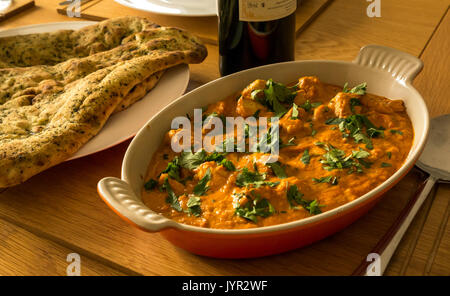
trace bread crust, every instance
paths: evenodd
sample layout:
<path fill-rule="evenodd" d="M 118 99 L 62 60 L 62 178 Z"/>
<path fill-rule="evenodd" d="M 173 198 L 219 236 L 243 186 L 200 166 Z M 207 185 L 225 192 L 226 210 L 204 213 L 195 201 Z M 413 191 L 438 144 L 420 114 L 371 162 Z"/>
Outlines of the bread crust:
<path fill-rule="evenodd" d="M 160 27 L 138 18 L 141 25 L 144 30 L 130 34 L 122 38 L 119 45 L 107 50 L 95 52 L 98 48 L 89 48 L 89 55 L 82 57 L 73 57 L 53 65 L 28 65 L 24 67 L 4 68 L 0 70 L 0 188 L 9 187 L 23 182 L 32 176 L 63 161 L 69 157 L 101 130 L 110 115 L 126 108 L 139 99 L 158 82 L 164 70 L 182 63 L 199 63 L 206 57 L 207 51 L 197 38 L 180 29 Z M 29 63 L 45 60 L 45 54 Z M 104 23 L 99 23 L 98 28 L 109 27 Z M 86 32 L 98 32 L 91 28 L 85 28 Z M 9 60 L 9 65 L 16 60 Z"/>

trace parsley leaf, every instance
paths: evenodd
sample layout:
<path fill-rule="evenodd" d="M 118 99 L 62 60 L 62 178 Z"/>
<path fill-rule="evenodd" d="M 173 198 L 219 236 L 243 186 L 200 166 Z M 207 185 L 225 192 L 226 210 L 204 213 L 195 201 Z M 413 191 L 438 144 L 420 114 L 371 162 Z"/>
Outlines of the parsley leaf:
<path fill-rule="evenodd" d="M 310 157 L 308 149 L 306 149 L 303 154 L 301 158 L 301 160 L 305 165 L 306 163 L 306 165 L 310 163 Z"/>
<path fill-rule="evenodd" d="M 354 107 L 356 106 L 360 106 L 362 105 L 359 99 L 357 98 L 351 98 L 350 101 L 350 108 L 352 112 L 352 113 L 356 113 Z"/>
<path fill-rule="evenodd" d="M 226 125 L 226 118 L 223 114 L 219 114 L 216 112 L 214 112 L 208 115 L 205 114 L 201 117 L 203 117 L 203 125 L 206 125 L 212 117 L 218 117 L 222 122 L 225 129 Z"/>
<path fill-rule="evenodd" d="M 144 184 L 144 189 L 148 191 L 154 189 L 158 184 L 157 180 L 151 179 Z"/>
<path fill-rule="evenodd" d="M 392 164 L 383 162 L 381 163 L 381 167 L 392 167 Z"/>
<path fill-rule="evenodd" d="M 269 166 L 273 171 L 276 176 L 281 179 L 287 178 L 287 176 L 282 166 L 281 167 L 281 163 L 277 161 L 277 162 L 272 163 L 268 163 L 267 166 Z"/>
<path fill-rule="evenodd" d="M 279 149 L 290 146 L 295 146 L 296 144 L 294 143 L 295 137 L 291 137 L 293 138 L 289 139 L 287 143 L 283 143 L 280 137 L 279 141 Z"/>
<path fill-rule="evenodd" d="M 299 112 L 298 111 L 298 106 L 294 103 L 293 102 L 292 112 L 291 119 L 298 119 Z"/>
<path fill-rule="evenodd" d="M 331 118 L 327 120 L 324 122 L 328 125 L 338 125 L 342 122 L 345 122 L 345 118 Z"/>
<path fill-rule="evenodd" d="M 313 181 L 317 183 L 315 184 L 324 183 L 330 183 L 332 185 L 337 185 L 338 183 L 338 178 L 330 175 L 330 176 L 318 178 L 312 178 Z"/>
<path fill-rule="evenodd" d="M 320 145 L 328 152 L 323 155 L 323 158 L 319 161 L 324 165 L 323 169 L 330 171 L 336 169 L 349 169 L 348 173 L 352 173 L 355 171 L 360 173 L 363 172 L 363 166 L 367 168 L 371 166 L 370 162 L 364 161 L 364 158 L 369 157 L 370 153 L 361 149 L 361 147 L 359 151 L 352 151 L 352 154 L 346 156 L 344 151 L 336 148 L 331 145 Z"/>
<path fill-rule="evenodd" d="M 344 87 L 343 88 L 342 92 L 347 93 L 351 93 L 359 95 L 363 95 L 366 93 L 367 83 L 365 82 L 356 86 L 349 90 L 348 87 L 348 83 L 345 83 Z"/>
<path fill-rule="evenodd" d="M 309 211 L 310 214 L 314 215 L 322 213 L 321 209 L 319 209 L 325 205 L 319 205 L 318 201 L 316 200 L 309 201 L 304 199 L 303 198 L 304 195 L 299 191 L 297 186 L 295 185 L 291 185 L 288 190 L 287 193 L 287 198 L 291 208 L 295 208 L 295 203 L 296 203 L 301 206 L 308 211 Z"/>
<path fill-rule="evenodd" d="M 168 181 L 168 178 L 165 178 L 162 188 L 166 190 L 168 194 L 167 199 L 166 197 L 166 202 L 170 204 L 172 208 L 173 208 L 177 211 L 181 213 L 182 209 L 177 196 L 176 195 L 173 191 Z"/>
<path fill-rule="evenodd" d="M 248 170 L 248 169 L 244 167 L 242 171 L 237 175 L 236 180 L 236 185 L 239 187 L 249 186 L 252 185 L 256 188 L 261 187 L 259 186 L 266 185 L 272 187 L 276 186 L 280 183 L 278 182 L 270 182 L 264 181 L 266 178 L 266 174 L 261 174 L 257 172 L 252 172 Z"/>
<path fill-rule="evenodd" d="M 243 205 L 240 205 L 238 202 L 236 203 L 235 214 L 240 217 L 244 218 L 253 222 L 257 224 L 257 216 L 263 217 L 267 217 L 272 215 L 276 212 L 274 208 L 268 200 L 264 198 L 262 200 L 259 196 L 253 200 L 248 196 L 245 197 L 249 200 Z"/>
<path fill-rule="evenodd" d="M 252 97 L 264 105 L 268 107 L 274 112 L 276 117 L 282 117 L 287 111 L 286 107 L 282 104 L 291 104 L 296 96 L 296 87 L 291 88 L 284 85 L 280 83 L 275 82 L 271 79 L 268 79 L 264 90 L 261 90 L 265 93 L 262 99 L 259 94 L 261 91 L 257 92 L 253 91 L 252 93 Z"/>
<path fill-rule="evenodd" d="M 309 204 L 306 205 L 305 209 L 309 211 L 310 213 L 310 214 L 314 215 L 321 214 L 322 212 L 321 207 L 323 207 L 326 205 L 320 205 L 318 201 L 316 200 L 312 200 L 314 201 L 310 201 Z"/>
<path fill-rule="evenodd" d="M 366 149 L 373 149 L 373 145 L 371 139 L 379 136 L 384 137 L 384 127 L 377 127 L 364 115 L 358 114 L 354 114 L 346 118 L 335 118 L 327 120 L 326 123 L 328 125 L 338 125 L 340 130 L 343 134 L 344 138 L 350 136 L 354 139 L 356 143 L 362 143 L 366 144 Z M 366 131 L 366 134 L 363 133 L 365 127 Z"/>
<path fill-rule="evenodd" d="M 222 165 L 229 171 L 235 171 L 236 169 L 236 168 L 233 163 L 232 161 L 225 159 L 223 159 L 220 163 L 220 165 Z"/>
<path fill-rule="evenodd" d="M 392 129 L 389 131 L 393 134 L 396 134 L 403 135 L 403 132 L 399 130 Z"/>
<path fill-rule="evenodd" d="M 292 185 L 288 188 L 287 195 L 287 199 L 289 204 L 291 208 L 293 208 L 295 207 L 295 203 L 301 205 L 303 200 L 302 197 L 305 195 L 299 191 L 297 186 L 296 185 Z"/>
<path fill-rule="evenodd" d="M 311 136 L 315 136 L 317 133 L 318 132 L 314 129 L 313 124 L 311 121 L 309 125 L 311 129 Z"/>
<path fill-rule="evenodd" d="M 207 171 L 203 177 L 194 188 L 193 192 L 194 194 L 195 195 L 200 196 L 204 195 L 209 188 L 207 185 L 207 184 L 211 179 L 211 172 L 209 168 L 208 167 Z"/>
<path fill-rule="evenodd" d="M 207 152 L 203 149 L 199 151 L 194 153 L 190 152 L 181 152 L 179 160 L 179 166 L 180 166 L 189 170 L 191 170 L 195 169 L 203 163 L 206 162 L 210 161 L 214 161 L 220 163 L 225 159 L 225 157 L 226 153 L 214 152 L 209 154 L 205 153 Z"/>
<path fill-rule="evenodd" d="M 188 213 L 198 217 L 201 215 L 202 211 L 200 205 L 201 205 L 201 201 L 200 197 L 195 196 L 191 196 L 193 197 L 190 197 L 187 203 L 188 210 L 187 211 Z"/>
<path fill-rule="evenodd" d="M 352 157 L 359 159 L 368 157 L 369 155 L 370 157 L 370 153 L 364 150 L 360 149 L 359 151 L 352 151 Z"/>
<path fill-rule="evenodd" d="M 320 102 L 314 102 L 312 103 L 308 100 L 303 104 L 299 106 L 304 109 L 307 113 L 308 112 L 314 108 L 316 108 L 321 105 L 323 104 Z"/>
<path fill-rule="evenodd" d="M 169 162 L 165 170 L 161 172 L 161 174 L 166 173 L 167 173 L 169 177 L 178 181 L 181 182 L 180 171 L 179 157 L 175 157 L 171 162 Z"/>
<path fill-rule="evenodd" d="M 202 164 L 205 160 L 207 155 L 206 151 L 202 149 L 202 150 L 198 151 L 194 153 L 190 152 L 181 152 L 180 156 L 179 165 L 189 170 L 191 170 L 195 169 Z"/>

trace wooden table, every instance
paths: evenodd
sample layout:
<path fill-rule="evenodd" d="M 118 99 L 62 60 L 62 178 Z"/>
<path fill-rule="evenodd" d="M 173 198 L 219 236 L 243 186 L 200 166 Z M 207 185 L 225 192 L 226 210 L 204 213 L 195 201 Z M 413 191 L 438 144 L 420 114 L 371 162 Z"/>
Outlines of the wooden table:
<path fill-rule="evenodd" d="M 129 141 L 103 152 L 56 166 L 17 187 L 11 188 L 0 194 L 0 275 L 66 275 L 66 256 L 74 252 L 80 254 L 82 275 L 190 275 L 289 274 L 293 275 L 314 274 L 350 274 L 369 251 L 392 221 L 386 221 L 387 213 L 406 194 L 415 190 L 420 173 L 414 172 L 392 190 L 384 200 L 368 215 L 338 234 L 303 249 L 267 258 L 247 260 L 218 260 L 196 256 L 175 248 L 157 234 L 148 234 L 131 227 L 118 218 L 96 195 L 96 182 L 104 176 L 119 176 L 121 161 Z M 450 16 L 448 12 L 449 0 L 382 0 L 381 18 L 370 18 L 365 14 L 369 2 L 358 0 L 334 0 L 310 25 L 299 34 L 296 43 L 296 59 L 322 59 L 353 60 L 361 46 L 374 43 L 394 47 L 419 57 L 424 61 L 425 68 L 414 83 L 427 102 L 432 117 L 450 112 L 449 81 Z M 440 183 L 422 208 L 405 236 L 386 271 L 387 275 L 450 275 L 450 185 Z M 0 23 L 0 30 L 30 24 L 74 20 L 55 12 L 58 1 L 36 0 L 36 7 Z M 218 66 L 218 50 L 216 45 L 208 45 L 209 56 L 202 64 L 191 66 L 191 89 L 219 77 Z"/>

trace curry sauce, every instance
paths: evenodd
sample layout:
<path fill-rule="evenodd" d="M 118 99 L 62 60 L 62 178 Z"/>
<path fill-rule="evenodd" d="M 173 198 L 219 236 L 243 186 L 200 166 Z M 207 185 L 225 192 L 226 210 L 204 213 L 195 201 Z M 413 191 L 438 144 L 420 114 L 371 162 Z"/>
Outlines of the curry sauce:
<path fill-rule="evenodd" d="M 143 191 L 143 201 L 152 210 L 178 222 L 196 226 L 226 229 L 239 229 L 266 226 L 293 221 L 326 212 L 360 197 L 385 181 L 401 167 L 410 150 L 414 135 L 412 125 L 401 100 L 393 100 L 367 93 L 365 82 L 350 89 L 346 84 L 344 88 L 320 82 L 317 77 L 301 77 L 297 83 L 287 86 L 268 80 L 256 80 L 241 92 L 204 108 L 203 116 L 236 117 L 279 117 L 279 157 L 276 163 L 265 163 L 263 152 L 220 152 L 208 153 L 204 151 L 175 153 L 171 148 L 171 140 L 178 130 L 170 130 L 153 156 Z M 208 130 L 203 130 L 203 135 L 207 134 Z"/>

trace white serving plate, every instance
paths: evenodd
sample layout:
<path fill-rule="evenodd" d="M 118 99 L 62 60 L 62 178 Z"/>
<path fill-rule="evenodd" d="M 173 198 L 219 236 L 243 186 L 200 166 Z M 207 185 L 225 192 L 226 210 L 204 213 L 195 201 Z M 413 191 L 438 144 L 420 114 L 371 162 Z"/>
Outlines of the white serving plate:
<path fill-rule="evenodd" d="M 184 64 L 167 70 L 156 86 L 140 100 L 125 110 L 111 116 L 103 127 L 101 131 L 72 156 L 69 160 L 86 156 L 106 149 L 116 145 L 134 136 L 141 127 L 152 117 L 167 105 L 183 94 L 187 87 L 189 80 L 189 67 Z M 0 31 L 0 37 L 49 32 L 66 29 L 76 30 L 96 23 L 89 21 L 75 21 L 73 22 L 66 22 L 50 23 L 26 26 L 2 31 Z"/>
<path fill-rule="evenodd" d="M 143 11 L 166 15 L 181 16 L 195 17 L 214 16 L 216 15 L 216 0 L 196 0 L 192 1 L 186 0 L 114 0 L 118 3 L 125 6 Z"/>

